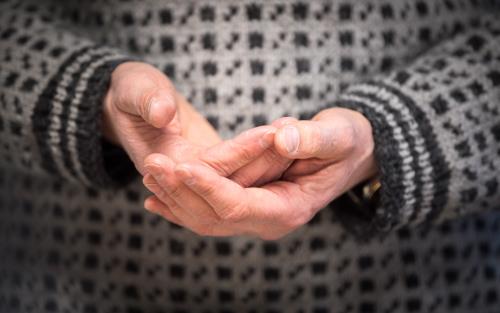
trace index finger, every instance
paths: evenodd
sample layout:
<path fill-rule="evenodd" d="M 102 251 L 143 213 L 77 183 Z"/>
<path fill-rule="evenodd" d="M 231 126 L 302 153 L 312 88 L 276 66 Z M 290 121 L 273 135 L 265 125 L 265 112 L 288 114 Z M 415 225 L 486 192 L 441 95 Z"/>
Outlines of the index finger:
<path fill-rule="evenodd" d="M 298 185 L 290 182 L 280 181 L 269 184 L 261 188 L 244 188 L 231 180 L 218 175 L 212 170 L 200 164 L 184 164 L 176 166 L 175 173 L 180 180 L 209 204 L 220 218 L 222 222 L 237 227 L 239 233 L 255 234 L 262 238 L 277 238 L 304 224 L 312 217 L 310 205 Z"/>
<path fill-rule="evenodd" d="M 200 156 L 200 160 L 214 170 L 221 176 L 228 177 L 237 170 L 253 161 L 263 154 L 273 144 L 276 128 L 272 126 L 261 126 L 246 131 L 233 139 L 222 142 L 208 149 L 204 154 Z"/>

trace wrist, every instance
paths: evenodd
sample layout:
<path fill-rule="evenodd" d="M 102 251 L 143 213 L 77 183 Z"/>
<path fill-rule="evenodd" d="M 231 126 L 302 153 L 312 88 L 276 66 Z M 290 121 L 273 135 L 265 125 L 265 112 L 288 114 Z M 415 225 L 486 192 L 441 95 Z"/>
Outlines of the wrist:
<path fill-rule="evenodd" d="M 360 166 L 361 170 L 361 176 L 358 182 L 368 181 L 374 179 L 378 174 L 378 168 L 374 153 L 375 149 L 375 145 L 373 135 L 373 130 L 370 121 L 361 113 L 356 111 L 350 110 L 353 115 L 353 119 L 356 125 L 356 130 L 358 145 L 359 153 L 361 162 Z"/>

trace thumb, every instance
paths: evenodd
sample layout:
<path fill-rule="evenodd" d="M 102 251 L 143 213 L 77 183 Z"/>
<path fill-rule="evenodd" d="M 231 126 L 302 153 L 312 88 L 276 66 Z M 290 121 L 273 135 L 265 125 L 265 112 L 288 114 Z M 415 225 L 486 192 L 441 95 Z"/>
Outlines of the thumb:
<path fill-rule="evenodd" d="M 161 128 L 167 125 L 174 117 L 177 110 L 176 105 L 177 101 L 176 96 L 177 94 L 173 85 L 167 77 L 153 67 L 146 65 L 141 65 L 139 69 L 136 67 L 127 72 L 121 71 L 117 74 L 122 76 L 116 80 L 118 85 L 114 89 L 115 93 L 118 97 L 118 107 L 122 110 L 133 115 L 139 116 L 149 124 L 157 128 Z"/>
<path fill-rule="evenodd" d="M 275 136 L 275 149 L 282 155 L 288 158 L 299 159 L 317 158 L 324 159 L 340 158 L 351 149 L 353 140 L 354 131 L 353 127 L 344 122 L 336 123 L 337 121 L 300 121 L 286 125 L 278 130 Z"/>

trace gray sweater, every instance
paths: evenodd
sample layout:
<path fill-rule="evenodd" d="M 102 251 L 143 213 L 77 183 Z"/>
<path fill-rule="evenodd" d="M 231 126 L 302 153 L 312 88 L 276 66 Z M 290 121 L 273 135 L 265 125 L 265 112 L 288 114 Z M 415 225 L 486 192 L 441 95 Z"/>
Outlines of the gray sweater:
<path fill-rule="evenodd" d="M 385 312 L 500 312 L 500 211 L 500 165 L 500 7 L 498 1 L 467 0 L 305 1 L 267 0 L 220 1 L 154 0 L 60 1 L 52 0 L 0 0 L 0 313 L 29 312 Z M 382 184 L 380 205 L 372 212 L 358 212 L 336 202 L 320 211 L 310 223 L 279 241 L 267 242 L 252 238 L 203 238 L 148 213 L 141 206 L 147 193 L 125 152 L 102 140 L 100 128 L 102 98 L 107 89 L 111 71 L 122 62 L 132 59 L 148 62 L 163 70 L 181 91 L 225 138 L 285 115 L 306 119 L 325 107 L 342 106 L 362 112 L 372 123 Z"/>

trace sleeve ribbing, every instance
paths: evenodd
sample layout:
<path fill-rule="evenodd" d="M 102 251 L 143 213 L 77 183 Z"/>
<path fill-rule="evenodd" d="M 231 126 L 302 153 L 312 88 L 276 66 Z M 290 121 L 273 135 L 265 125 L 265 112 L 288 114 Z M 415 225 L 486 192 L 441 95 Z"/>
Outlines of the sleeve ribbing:
<path fill-rule="evenodd" d="M 133 166 L 124 152 L 117 148 L 104 144 L 101 134 L 101 121 L 102 101 L 109 85 L 111 73 L 117 65 L 129 59 L 114 49 L 97 45 L 90 40 L 73 34 L 55 20 L 47 8 L 43 7 L 43 3 L 24 1 L 6 1 L 1 4 L 0 12 L 0 57 L 4 59 L 0 64 L 0 84 L 3 100 L 6 104 L 2 109 L 2 124 L 12 126 L 0 132 L 4 146 L 2 161 L 24 170 L 33 171 L 39 170 L 73 181 L 78 181 L 88 185 L 106 186 L 111 184 L 124 182 L 133 172 Z M 105 160 L 110 154 L 114 158 L 113 163 Z"/>
<path fill-rule="evenodd" d="M 333 105 L 353 109 L 361 112 L 371 121 L 375 143 L 375 154 L 379 165 L 381 181 L 381 201 L 369 219 L 348 210 L 339 210 L 339 215 L 349 228 L 364 237 L 404 226 L 438 221 L 477 211 L 498 207 L 500 196 L 498 189 L 500 170 L 500 26 L 496 19 L 484 19 L 484 26 L 456 36 L 440 44 L 420 57 L 408 67 L 396 71 L 388 76 L 351 86 Z"/>

